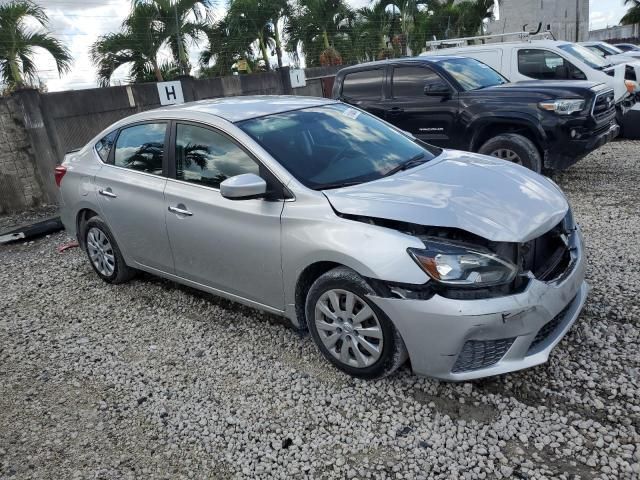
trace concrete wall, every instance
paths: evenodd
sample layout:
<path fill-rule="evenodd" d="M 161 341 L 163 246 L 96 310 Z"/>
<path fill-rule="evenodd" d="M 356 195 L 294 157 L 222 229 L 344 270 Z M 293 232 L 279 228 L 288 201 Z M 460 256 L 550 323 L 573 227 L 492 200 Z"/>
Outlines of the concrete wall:
<path fill-rule="evenodd" d="M 80 147 L 102 130 L 121 118 L 143 111 L 159 107 L 160 101 L 156 83 L 41 94 L 35 90 L 16 91 L 9 99 L 0 99 L 0 213 L 43 203 L 55 203 L 57 199 L 57 188 L 54 183 L 53 170 L 69 151 Z M 272 72 L 198 80 L 189 77 L 181 79 L 182 88 L 185 102 L 226 96 L 284 94 L 311 96 L 323 96 L 322 77 L 334 75 L 340 67 L 311 68 L 305 73 L 308 79 L 306 87 L 291 89 L 288 69 Z"/>
<path fill-rule="evenodd" d="M 623 42 L 626 40 L 630 43 L 638 43 L 640 40 L 640 24 L 635 24 L 633 25 L 616 26 L 605 29 L 593 30 L 589 32 L 589 40 L 596 41 L 600 41 L 615 40 Z"/>
<path fill-rule="evenodd" d="M 19 104 L 13 98 L 0 98 L 0 214 L 9 212 L 22 210 L 45 202 L 40 181 L 36 171 L 34 153 L 23 120 L 22 112 Z"/>
<path fill-rule="evenodd" d="M 536 30 L 539 22 L 542 22 L 542 30 L 547 30 L 547 25 L 558 40 L 577 41 L 584 41 L 588 39 L 589 17 L 589 0 L 499 0 L 499 20 L 490 22 L 488 26 L 489 33 L 496 34 L 522 31 L 523 25 L 527 25 L 526 29 L 530 31 Z"/>

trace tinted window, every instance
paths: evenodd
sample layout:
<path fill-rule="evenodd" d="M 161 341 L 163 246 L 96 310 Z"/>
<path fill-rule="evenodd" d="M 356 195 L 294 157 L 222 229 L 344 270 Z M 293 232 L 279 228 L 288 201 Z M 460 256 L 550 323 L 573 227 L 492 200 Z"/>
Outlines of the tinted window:
<path fill-rule="evenodd" d="M 456 58 L 438 61 L 439 65 L 450 75 L 455 79 L 464 91 L 476 90 L 488 87 L 508 83 L 504 77 L 487 65 L 477 60 L 470 58 Z"/>
<path fill-rule="evenodd" d="M 162 167 L 163 161 L 165 135 L 166 127 L 166 123 L 149 123 L 147 124 L 142 124 L 122 129 L 117 139 L 115 150 L 115 165 L 122 167 L 154 174 L 161 175 L 163 171 Z"/>
<path fill-rule="evenodd" d="M 112 148 L 117 132 L 117 130 L 108 134 L 97 142 L 95 146 L 96 151 L 104 163 L 108 161 L 109 154 Z"/>
<path fill-rule="evenodd" d="M 217 188 L 227 178 L 246 173 L 253 173 L 259 176 L 259 165 L 238 146 L 226 136 L 206 128 L 184 124 L 178 124 L 176 135 L 176 178 L 182 180 Z"/>
<path fill-rule="evenodd" d="M 425 84 L 434 82 L 441 79 L 438 75 L 430 69 L 418 67 L 398 67 L 394 69 L 393 80 L 393 97 L 423 97 Z"/>
<path fill-rule="evenodd" d="M 521 74 L 532 78 L 545 80 L 566 79 L 575 79 L 584 80 L 586 77 L 583 72 L 562 57 L 548 50 L 534 49 L 524 49 L 518 51 L 518 69 Z"/>
<path fill-rule="evenodd" d="M 343 82 L 342 92 L 343 98 L 356 99 L 378 99 L 382 97 L 383 71 L 379 70 L 373 70 L 351 73 L 346 75 Z"/>
<path fill-rule="evenodd" d="M 343 104 L 331 104 L 322 106 L 271 115 L 240 122 L 239 127 L 251 136 L 304 185 L 316 189 L 334 188 L 348 184 L 360 183 L 381 178 L 409 159 L 431 160 L 442 151 L 418 141 L 414 141 L 375 117 Z"/>

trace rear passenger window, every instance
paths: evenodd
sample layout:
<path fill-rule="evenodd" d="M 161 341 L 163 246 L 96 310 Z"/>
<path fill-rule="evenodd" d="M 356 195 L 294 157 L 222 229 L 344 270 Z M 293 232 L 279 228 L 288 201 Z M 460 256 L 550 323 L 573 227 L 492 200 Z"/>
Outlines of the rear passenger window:
<path fill-rule="evenodd" d="M 380 99 L 382 95 L 383 79 L 383 71 L 379 69 L 372 70 L 356 72 L 347 74 L 343 80 L 342 93 L 342 97 L 349 99 Z"/>
<path fill-rule="evenodd" d="M 440 80 L 440 77 L 431 69 L 419 67 L 398 67 L 394 69 L 393 80 L 393 97 L 423 97 L 425 84 L 431 83 L 435 80 Z"/>
<path fill-rule="evenodd" d="M 533 78 L 543 80 L 564 80 L 569 79 L 582 80 L 586 79 L 585 74 L 571 63 L 562 57 L 548 50 L 536 49 L 523 49 L 518 51 L 518 71 L 523 75 Z"/>
<path fill-rule="evenodd" d="M 96 151 L 104 163 L 108 162 L 109 155 L 113 145 L 117 132 L 117 130 L 108 134 L 97 142 L 95 146 Z"/>
<path fill-rule="evenodd" d="M 226 136 L 206 128 L 185 124 L 177 124 L 175 151 L 176 169 L 176 179 L 203 185 L 215 188 L 219 188 L 221 182 L 228 178 L 241 174 L 252 173 L 260 176 L 259 165 L 242 149 Z"/>
<path fill-rule="evenodd" d="M 163 171 L 164 141 L 165 141 L 166 123 L 146 123 L 125 128 L 121 130 L 116 142 L 115 151 L 115 165 L 121 167 L 158 175 L 162 175 Z"/>

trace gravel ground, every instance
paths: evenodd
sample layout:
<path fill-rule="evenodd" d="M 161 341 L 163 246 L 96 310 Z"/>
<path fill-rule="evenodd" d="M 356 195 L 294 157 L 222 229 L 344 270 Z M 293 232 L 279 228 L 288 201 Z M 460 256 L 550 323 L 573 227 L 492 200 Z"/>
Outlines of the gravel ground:
<path fill-rule="evenodd" d="M 572 200 L 577 220 L 583 225 L 590 262 L 588 277 L 593 289 L 584 313 L 544 366 L 517 373 L 465 384 L 451 384 L 413 376 L 406 367 L 392 377 L 376 382 L 356 381 L 338 372 L 319 356 L 309 337 L 302 337 L 277 318 L 146 275 L 120 287 L 101 283 L 78 248 L 58 255 L 54 248 L 68 239 L 64 232 L 33 242 L 0 248 L 0 477 L 45 479 L 228 478 L 640 478 L 640 220 L 638 216 L 640 173 L 639 142 L 617 142 L 601 148 L 557 179 Z"/>

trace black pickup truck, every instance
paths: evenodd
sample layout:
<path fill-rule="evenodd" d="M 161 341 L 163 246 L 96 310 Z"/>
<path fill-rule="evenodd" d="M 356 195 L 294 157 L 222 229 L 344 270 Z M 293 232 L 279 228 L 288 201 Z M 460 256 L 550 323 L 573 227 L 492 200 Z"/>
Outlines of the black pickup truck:
<path fill-rule="evenodd" d="M 620 131 L 615 119 L 614 91 L 607 85 L 584 81 L 528 81 L 512 83 L 490 67 L 475 59 L 449 56 L 429 56 L 372 62 L 344 68 L 337 73 L 333 89 L 333 97 L 363 109 L 389 122 L 419 139 L 438 146 L 492 155 L 521 164 L 535 171 L 565 169 L 592 151 L 614 138 Z"/>

